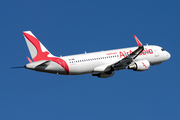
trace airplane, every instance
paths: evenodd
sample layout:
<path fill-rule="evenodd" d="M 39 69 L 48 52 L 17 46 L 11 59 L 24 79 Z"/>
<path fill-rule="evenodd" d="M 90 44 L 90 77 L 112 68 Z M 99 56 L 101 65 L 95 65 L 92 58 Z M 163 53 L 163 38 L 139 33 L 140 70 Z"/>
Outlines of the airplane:
<path fill-rule="evenodd" d="M 160 46 L 152 45 L 143 45 L 138 38 L 134 35 L 135 41 L 136 41 L 138 46 L 136 47 L 131 47 L 127 48 L 110 50 L 97 52 L 87 53 L 74 55 L 64 56 L 57 57 L 51 54 L 44 46 L 34 35 L 31 31 L 24 31 L 23 34 L 29 50 L 32 58 L 32 61 L 28 56 L 27 58 L 29 62 L 29 63 L 24 66 L 26 68 L 32 70 L 56 74 L 67 75 L 72 75 L 91 74 L 100 78 L 107 78 L 113 76 L 115 71 L 126 69 L 131 69 L 135 71 L 144 71 L 149 69 L 151 64 L 152 65 L 158 65 L 167 60 L 171 57 L 170 53 L 169 53 L 161 47 Z"/>

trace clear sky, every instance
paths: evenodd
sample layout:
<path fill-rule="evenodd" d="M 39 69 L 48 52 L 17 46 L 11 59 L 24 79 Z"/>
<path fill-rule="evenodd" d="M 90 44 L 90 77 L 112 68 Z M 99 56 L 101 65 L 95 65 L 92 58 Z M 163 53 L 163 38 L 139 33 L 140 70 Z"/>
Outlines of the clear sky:
<path fill-rule="evenodd" d="M 180 66 L 179 48 L 180 44 L 180 1 L 176 0 L 121 0 L 64 0 L 27 0 L 23 1 L 19 0 L 0 0 L 0 33 L 1 37 L 0 44 L 1 55 L 0 88 L 0 120 L 180 120 L 180 80 L 179 76 L 180 72 L 179 68 Z M 28 63 L 26 56 L 30 56 L 28 49 L 23 36 L 22 31 L 31 30 L 35 35 L 51 53 L 57 56 L 62 56 L 81 53 L 121 48 L 127 47 L 138 46 L 132 36 L 136 34 L 143 44 L 159 45 L 165 49 L 171 54 L 171 58 L 167 61 L 157 66 L 151 66 L 149 70 L 142 72 L 135 72 L 131 70 L 125 70 L 117 71 L 113 77 L 105 79 L 94 77 L 89 74 L 77 76 L 65 76 L 32 71 L 25 69 L 10 69 L 10 67 L 17 66 L 23 66 Z"/>

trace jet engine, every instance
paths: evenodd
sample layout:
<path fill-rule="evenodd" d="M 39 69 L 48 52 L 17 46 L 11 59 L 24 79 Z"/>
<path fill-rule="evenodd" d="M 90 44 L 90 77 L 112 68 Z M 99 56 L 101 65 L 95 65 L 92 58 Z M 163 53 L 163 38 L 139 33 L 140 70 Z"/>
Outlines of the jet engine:
<path fill-rule="evenodd" d="M 135 71 L 144 71 L 149 69 L 150 65 L 149 61 L 147 60 L 138 60 L 140 61 L 136 61 L 129 65 L 128 68 L 129 69 L 133 69 Z"/>
<path fill-rule="evenodd" d="M 96 76 L 100 78 L 106 78 L 110 77 L 114 75 L 114 71 L 109 71 L 107 72 L 103 72 L 95 74 L 92 74 L 92 76 Z"/>

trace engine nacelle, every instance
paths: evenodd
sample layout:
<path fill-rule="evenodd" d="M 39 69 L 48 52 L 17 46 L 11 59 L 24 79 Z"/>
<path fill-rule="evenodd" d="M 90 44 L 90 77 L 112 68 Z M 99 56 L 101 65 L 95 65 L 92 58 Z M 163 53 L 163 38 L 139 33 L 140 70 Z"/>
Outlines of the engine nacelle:
<path fill-rule="evenodd" d="M 138 60 L 140 61 L 136 61 L 128 66 L 128 69 L 133 69 L 135 71 L 144 71 L 149 69 L 150 68 L 150 64 L 148 60 Z"/>
<path fill-rule="evenodd" d="M 114 71 L 107 71 L 109 72 L 105 72 L 96 74 L 91 74 L 94 76 L 96 76 L 100 78 L 106 78 L 110 77 L 114 75 Z"/>

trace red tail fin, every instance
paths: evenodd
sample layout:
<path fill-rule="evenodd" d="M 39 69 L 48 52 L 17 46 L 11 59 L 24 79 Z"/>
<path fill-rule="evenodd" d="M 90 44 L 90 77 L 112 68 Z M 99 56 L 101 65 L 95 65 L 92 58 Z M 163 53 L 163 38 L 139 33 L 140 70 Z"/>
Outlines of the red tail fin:
<path fill-rule="evenodd" d="M 63 59 L 53 56 L 43 45 L 32 33 L 31 31 L 26 31 L 24 32 L 23 32 L 26 42 L 30 52 L 31 56 L 33 60 L 33 61 L 34 62 L 42 60 L 50 60 L 60 65 L 66 70 L 67 74 L 69 73 L 69 68 L 67 64 Z M 31 61 L 32 63 L 32 61 L 29 60 L 31 59 L 28 59 L 30 63 Z"/>
<path fill-rule="evenodd" d="M 24 32 L 23 32 L 26 42 L 30 52 L 32 58 L 34 62 L 36 61 L 43 60 L 47 60 L 49 56 L 50 57 L 54 57 L 43 45 L 33 34 L 31 31 L 26 31 Z"/>

